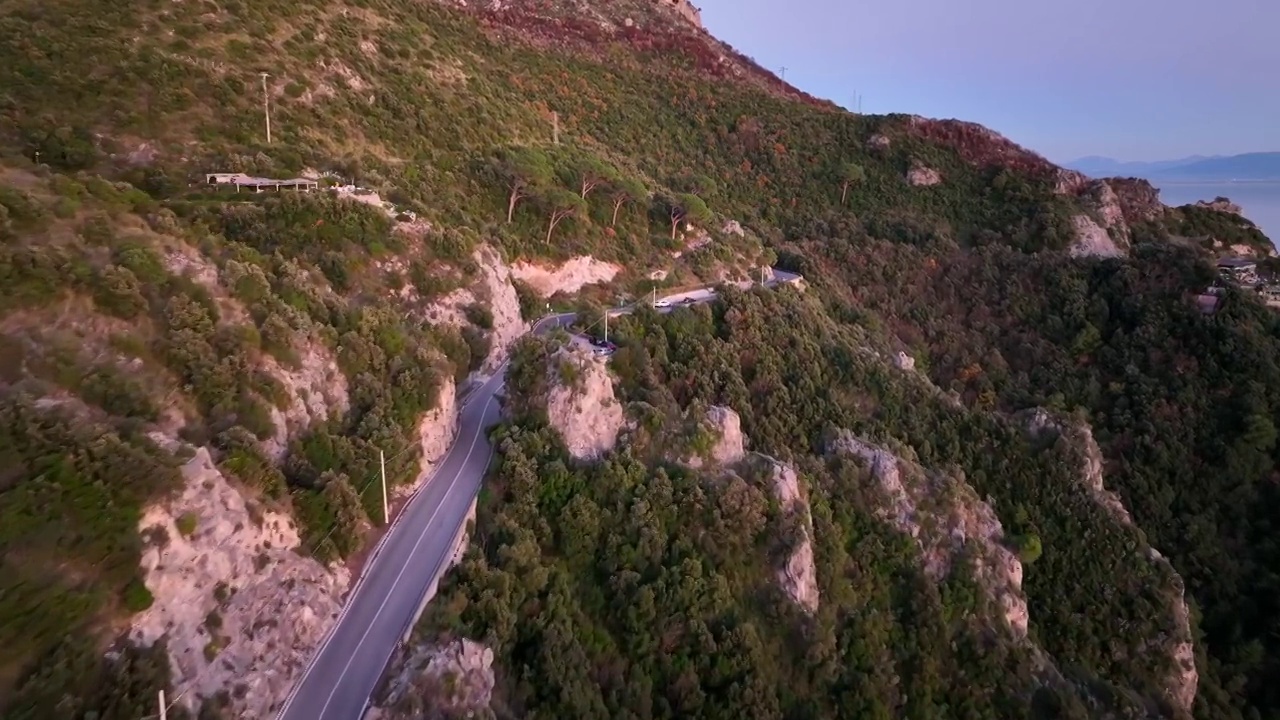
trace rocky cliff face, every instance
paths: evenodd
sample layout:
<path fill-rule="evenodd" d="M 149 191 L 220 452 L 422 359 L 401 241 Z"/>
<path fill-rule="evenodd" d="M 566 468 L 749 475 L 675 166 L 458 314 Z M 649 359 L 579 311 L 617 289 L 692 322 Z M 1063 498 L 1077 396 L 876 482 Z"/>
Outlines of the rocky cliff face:
<path fill-rule="evenodd" d="M 816 612 L 820 600 L 813 546 L 813 526 L 809 501 L 798 474 L 792 466 L 762 454 L 745 452 L 746 440 L 742 432 L 740 416 L 728 406 L 710 406 L 700 418 L 694 418 L 700 439 L 710 443 L 704 452 L 696 453 L 681 462 L 695 469 L 724 469 L 745 462 L 747 467 L 761 467 L 769 490 L 777 500 L 795 532 L 789 552 L 776 572 L 779 585 L 794 602 L 809 613 Z"/>
<path fill-rule="evenodd" d="M 1032 437 L 1051 439 L 1064 443 L 1078 464 L 1081 481 L 1095 501 L 1120 525 L 1133 528 L 1134 522 L 1119 496 L 1104 486 L 1104 459 L 1090 427 L 1083 423 L 1067 423 L 1054 418 L 1045 409 L 1037 408 L 1022 413 L 1021 417 Z M 1174 661 L 1173 669 L 1166 681 L 1166 695 L 1175 707 L 1189 716 L 1196 696 L 1199 679 L 1195 661 L 1189 609 L 1186 603 L 1184 582 L 1172 566 L 1156 549 L 1147 547 L 1145 552 L 1148 559 L 1157 565 L 1169 580 L 1165 591 L 1168 603 L 1167 608 L 1178 630 L 1174 638 L 1153 640 L 1151 652 L 1167 653 Z"/>
<path fill-rule="evenodd" d="M 1194 206 L 1232 214 L 1239 216 L 1243 216 L 1243 209 L 1226 197 L 1219 196 L 1211 201 L 1197 201 Z"/>
<path fill-rule="evenodd" d="M 547 416 L 551 426 L 559 432 L 569 451 L 575 458 L 586 460 L 596 459 L 613 448 L 623 424 L 623 408 L 614 395 L 612 382 L 605 361 L 579 346 L 564 346 L 555 352 L 548 364 Z"/>
<path fill-rule="evenodd" d="M 937 185 L 942 182 L 942 175 L 936 170 L 917 163 L 910 168 L 906 175 L 906 180 L 910 185 L 920 187 L 925 187 Z"/>
<path fill-rule="evenodd" d="M 777 581 L 793 602 L 811 614 L 817 611 L 820 599 L 813 545 L 813 524 L 809 501 L 794 467 L 760 454 L 760 459 L 767 463 L 771 489 L 784 512 L 790 516 L 797 533 L 790 552 L 783 565 L 777 569 Z"/>
<path fill-rule="evenodd" d="M 553 266 L 523 262 L 514 263 L 511 267 L 511 275 L 516 279 L 526 283 L 542 297 L 549 297 L 559 292 L 570 294 L 576 293 L 587 285 L 611 282 L 622 269 L 619 265 L 598 260 L 590 256 L 576 256 L 559 265 Z"/>
<path fill-rule="evenodd" d="M 689 467 L 700 468 L 707 464 L 714 466 L 727 466 L 741 461 L 745 456 L 745 439 L 742 433 L 740 416 L 730 408 L 722 406 L 712 406 L 706 410 L 704 417 L 694 419 L 700 426 L 698 430 L 710 439 L 710 447 L 702 454 L 696 453 L 684 461 Z"/>
<path fill-rule="evenodd" d="M 481 245 L 471 254 L 479 273 L 469 286 L 456 289 L 420 308 L 415 314 L 429 324 L 462 327 L 468 325 L 467 309 L 477 304 L 487 309 L 492 318 L 492 325 L 486 331 L 490 341 L 490 348 L 481 368 L 482 373 L 492 373 L 506 360 L 512 343 L 529 329 L 521 316 L 519 298 L 512 281 L 511 269 L 504 263 L 498 251 L 487 245 Z M 409 297 L 403 298 L 410 304 L 414 303 L 412 288 L 405 286 Z"/>
<path fill-rule="evenodd" d="M 1072 221 L 1078 239 L 1069 250 L 1073 255 L 1084 256 L 1115 257 L 1126 254 L 1132 239 L 1132 227 L 1136 224 L 1156 220 L 1163 216 L 1165 208 L 1159 201 L 1158 192 L 1148 181 L 1134 178 L 1111 178 L 1100 180 L 1092 180 L 1075 171 L 1059 170 L 1057 177 L 1057 193 L 1076 196 L 1087 212 L 1073 216 Z"/>
<path fill-rule="evenodd" d="M 424 414 L 418 425 L 418 433 L 421 452 L 418 475 L 414 484 L 399 486 L 392 491 L 392 495 L 397 498 L 403 498 L 412 494 L 423 482 L 427 481 L 451 448 L 458 430 L 458 409 L 456 384 L 452 376 L 445 374 L 442 378 L 437 407 Z"/>
<path fill-rule="evenodd" d="M 321 342 L 306 342 L 299 355 L 300 361 L 298 367 L 292 369 L 283 367 L 269 355 L 264 355 L 262 359 L 266 371 L 281 381 L 287 394 L 289 404 L 283 410 L 273 405 L 270 410 L 276 433 L 266 443 L 267 456 L 275 460 L 281 459 L 288 444 L 289 439 L 307 428 L 314 422 L 321 422 L 332 416 L 341 416 L 348 408 L 347 379 L 338 366 L 331 352 Z"/>
<path fill-rule="evenodd" d="M 214 465 L 207 450 L 200 447 L 182 469 L 185 487 L 175 499 L 148 507 L 138 527 L 147 544 L 141 562 L 147 586 L 155 599 L 151 608 L 133 618 L 132 639 L 147 646 L 166 637 L 174 677 L 173 688 L 192 709 L 203 700 L 226 691 L 235 717 L 269 717 L 287 695 L 337 615 L 350 577 L 344 567 L 329 568 L 298 553 L 300 539 L 291 518 L 247 500 Z M 174 448 L 174 443 L 158 436 L 157 441 Z"/>
<path fill-rule="evenodd" d="M 993 603 L 993 624 L 1003 624 L 1018 640 L 1027 638 L 1029 615 L 1025 597 L 1021 589 L 1022 564 L 1006 546 L 1003 527 L 992 509 L 961 479 L 928 472 L 881 447 L 868 443 L 848 432 L 843 432 L 831 442 L 829 452 L 855 458 L 869 469 L 885 499 L 880 515 L 900 531 L 912 537 L 920 549 L 926 575 L 935 580 L 945 579 L 956 562 L 968 561 L 975 581 L 987 592 Z"/>
<path fill-rule="evenodd" d="M 1076 214 L 1071 220 L 1076 239 L 1068 249 L 1069 254 L 1078 257 L 1121 257 L 1126 253 L 1105 228 L 1087 214 Z"/>
<path fill-rule="evenodd" d="M 482 716 L 488 711 L 495 684 L 492 649 L 468 639 L 460 639 L 440 645 L 421 645 L 402 655 L 393 665 L 401 669 L 390 681 L 377 706 L 369 711 L 366 720 L 418 720 L 429 717 L 438 717 L 441 711 L 451 717 L 475 717 L 478 713 Z"/>

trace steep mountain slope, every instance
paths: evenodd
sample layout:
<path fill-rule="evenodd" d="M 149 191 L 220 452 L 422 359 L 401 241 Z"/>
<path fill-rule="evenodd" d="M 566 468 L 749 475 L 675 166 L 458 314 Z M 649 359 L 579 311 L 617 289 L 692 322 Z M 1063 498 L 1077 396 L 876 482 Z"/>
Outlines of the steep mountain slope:
<path fill-rule="evenodd" d="M 1158 170 L 1151 176 L 1163 179 L 1190 181 L 1221 181 L 1264 180 L 1275 181 L 1280 180 L 1280 152 L 1257 152 L 1224 157 L 1207 158 Z"/>
<path fill-rule="evenodd" d="M 855 117 L 796 91 L 706 34 L 683 2 L 477 3 L 455 6 L 415 0 L 95 3 L 82 0 L 0 0 L 0 422 L 0 643 L 0 711 L 16 718 L 146 716 L 161 685 L 185 695 L 173 712 L 261 716 L 277 705 L 341 600 L 343 582 L 381 526 L 380 453 L 396 498 L 417 485 L 452 437 L 457 395 L 474 375 L 494 370 L 544 302 L 577 299 L 593 310 L 661 288 L 747 277 L 779 257 L 815 282 L 814 300 L 704 316 L 636 317 L 626 332 L 653 347 L 620 356 L 623 401 L 658 408 L 636 421 L 702 417 L 699 402 L 735 409 L 753 445 L 792 465 L 750 466 L 728 502 L 759 530 L 704 551 L 737 593 L 767 593 L 783 567 L 799 595 L 836 619 L 856 615 L 863 592 L 896 621 L 850 622 L 821 642 L 814 679 L 774 673 L 768 683 L 798 688 L 777 706 L 821 708 L 833 683 L 871 708 L 895 708 L 894 678 L 878 675 L 870 688 L 837 668 L 848 656 L 875 667 L 900 636 L 928 632 L 901 666 L 924 666 L 954 639 L 957 650 L 907 683 L 980 709 L 1024 708 L 1028 694 L 1050 704 L 1180 709 L 1184 626 L 1170 603 L 1177 585 L 1159 565 L 1134 559 L 1148 524 L 1201 516 L 1168 505 L 1197 468 L 1225 472 L 1234 489 L 1195 530 L 1206 555 L 1162 527 L 1160 541 L 1210 621 L 1211 645 L 1195 645 L 1203 682 L 1195 712 L 1216 719 L 1275 707 L 1264 650 L 1277 614 L 1261 594 L 1233 578 L 1224 596 L 1203 563 L 1231 547 L 1250 571 L 1273 566 L 1262 523 L 1274 504 L 1264 479 L 1276 406 L 1268 392 L 1221 394 L 1274 364 L 1267 317 L 1250 297 L 1231 295 L 1224 313 L 1145 334 L 1128 313 L 1173 308 L 1208 279 L 1197 254 L 1159 255 L 1171 235 L 1262 250 L 1267 240 L 1230 212 L 1164 208 L 1143 181 L 1085 179 L 972 124 L 903 116 Z M 875 502 L 833 479 L 824 441 L 836 429 L 899 444 L 908 473 L 951 489 L 970 483 L 1009 534 L 1051 538 L 1026 579 L 1031 645 L 974 620 L 989 609 L 958 570 L 954 604 L 935 599 L 909 542 L 874 519 Z M 1061 467 L 1000 413 L 1032 402 L 1107 416 L 1101 451 L 1120 465 L 1136 528 L 1109 525 Z M 1154 449 L 1131 469 L 1130 407 L 1165 421 L 1182 407 L 1159 406 L 1156 380 L 1198 366 L 1216 370 L 1178 395 L 1198 425 L 1178 475 L 1159 480 L 1165 456 Z M 543 504 L 508 523 L 540 532 L 571 520 L 560 508 L 586 476 L 564 462 L 533 418 L 507 461 L 546 472 L 515 496 Z M 959 393 L 952 398 L 917 378 L 907 387 L 857 363 L 857 348 L 912 349 L 923 372 Z M 1048 361 L 989 387 L 969 367 L 983 353 L 1014 354 L 1024 338 Z M 792 653 L 790 625 L 769 630 L 759 645 L 743 624 L 725 623 L 727 658 Z M 804 528 L 817 576 L 791 541 L 771 543 L 758 513 L 763 490 Z M 638 478 L 707 437 L 652 435 L 623 473 Z M 205 181 L 214 172 L 315 179 L 316 191 L 240 191 Z M 705 671 L 731 689 L 735 670 L 687 665 L 647 674 L 660 693 L 684 694 Z M 648 653 L 640 623 L 602 656 L 601 678 Z M 972 275 L 974 292 L 930 305 L 928 280 L 948 267 Z M 866 536 L 887 548 L 865 580 L 836 581 Z M 463 622 L 474 635 L 513 621 L 510 598 Z M 692 555 L 640 548 L 674 587 Z M 701 515 L 643 519 L 636 532 L 699 531 Z M 1248 507 L 1259 523 L 1240 538 L 1214 535 L 1235 507 Z M 681 602 L 731 616 L 738 600 L 691 589 Z M 495 647 L 498 672 L 518 673 L 529 643 Z M 555 630 L 567 652 L 591 634 L 579 617 Z M 1205 404 L 1213 396 L 1248 409 L 1245 429 Z M 1105 313 L 1082 298 L 1085 271 L 1108 291 Z M 952 689 L 981 652 L 981 692 Z M 659 638 L 670 644 L 719 642 L 698 627 Z M 577 582 L 586 555 L 559 560 L 558 583 Z M 587 500 L 628 503 L 638 481 Z M 697 498 L 705 471 L 680 476 L 680 492 Z M 959 425 L 912 426 L 916 407 Z M 481 518 L 480 536 L 503 537 L 495 513 Z M 1034 282 L 1054 291 L 1037 305 L 1021 290 Z M 1175 337 L 1203 353 L 1197 361 L 1172 352 Z M 712 342 L 740 322 L 732 350 Z M 789 318 L 775 338 L 762 317 Z M 538 559 L 496 554 L 495 566 Z M 600 603 L 580 612 L 606 623 Z M 1100 336 L 1123 348 L 1106 357 Z M 590 715 L 599 704 L 561 706 Z M 751 565 L 763 543 L 770 563 Z"/>
<path fill-rule="evenodd" d="M 1103 480 L 1089 464 L 1097 446 L 1063 430 L 1061 441 L 1027 420 L 960 406 L 912 369 L 892 367 L 878 334 L 828 320 L 819 301 L 783 290 L 731 293 L 718 305 L 619 322 L 616 390 L 627 405 L 631 429 L 614 454 L 595 466 L 573 463 L 535 401 L 554 350 L 533 342 L 517 351 L 511 391 L 517 412 L 479 519 L 480 537 L 423 624 L 424 639 L 463 637 L 481 641 L 494 652 L 494 708 L 520 716 L 593 717 L 1010 717 L 1185 717 L 1197 692 L 1188 614 L 1177 575 L 1152 552 L 1138 530 L 1097 498 Z M 742 432 L 682 433 L 713 402 L 740 413 Z M 812 591 L 798 594 L 771 569 L 792 564 L 796 549 L 810 543 Z M 412 710 L 441 702 L 440 690 L 427 682 L 413 694 L 396 694 L 389 717 L 431 717 Z M 737 448 L 695 468 L 673 461 L 689 446 L 718 449 L 725 440 Z M 800 490 L 788 495 L 778 492 L 775 467 L 783 467 Z M 800 515 L 787 497 L 800 498 Z"/>

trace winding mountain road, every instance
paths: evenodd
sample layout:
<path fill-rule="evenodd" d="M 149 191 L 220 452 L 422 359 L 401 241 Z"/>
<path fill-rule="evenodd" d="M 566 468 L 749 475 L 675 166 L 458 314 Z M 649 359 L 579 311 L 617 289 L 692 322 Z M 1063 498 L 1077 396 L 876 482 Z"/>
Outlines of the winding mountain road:
<path fill-rule="evenodd" d="M 391 524 L 350 592 L 341 613 L 278 714 L 278 720 L 360 720 L 392 654 L 416 617 L 430 587 L 440 576 L 495 452 L 486 432 L 501 419 L 496 394 L 505 381 L 505 362 L 492 377 L 469 393 L 459 413 L 459 431 L 452 446 L 435 471 Z M 659 312 L 669 312 L 686 299 L 701 303 L 715 297 L 714 290 L 704 289 L 663 297 L 674 305 Z M 535 323 L 532 332 L 539 334 L 572 323 L 575 313 L 551 315 Z M 777 270 L 766 286 L 797 280 L 799 276 Z M 630 307 L 609 315 L 630 313 Z"/>

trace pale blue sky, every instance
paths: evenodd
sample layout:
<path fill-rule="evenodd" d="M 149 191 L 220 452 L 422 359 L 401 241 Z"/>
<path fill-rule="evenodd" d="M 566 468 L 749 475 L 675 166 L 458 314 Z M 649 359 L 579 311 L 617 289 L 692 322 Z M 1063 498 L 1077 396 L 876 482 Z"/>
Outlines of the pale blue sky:
<path fill-rule="evenodd" d="M 1160 160 L 1195 154 L 1231 154 L 1255 151 L 1280 151 L 1280 0 L 964 0 L 899 0 L 895 2 L 857 3 L 831 0 L 695 0 L 708 31 L 775 72 L 785 65 L 787 81 L 809 92 L 850 107 L 854 93 L 861 93 L 866 113 L 903 112 L 980 122 L 1061 163 L 1086 155 L 1103 155 L 1125 160 Z"/>

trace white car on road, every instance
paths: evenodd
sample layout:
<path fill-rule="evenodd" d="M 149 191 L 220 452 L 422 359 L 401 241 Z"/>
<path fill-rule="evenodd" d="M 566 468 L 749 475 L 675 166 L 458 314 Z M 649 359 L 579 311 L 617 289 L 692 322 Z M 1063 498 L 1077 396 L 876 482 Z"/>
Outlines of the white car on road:
<path fill-rule="evenodd" d="M 668 308 L 672 306 L 671 301 L 666 299 L 661 299 L 655 301 L 653 305 L 656 308 Z"/>

